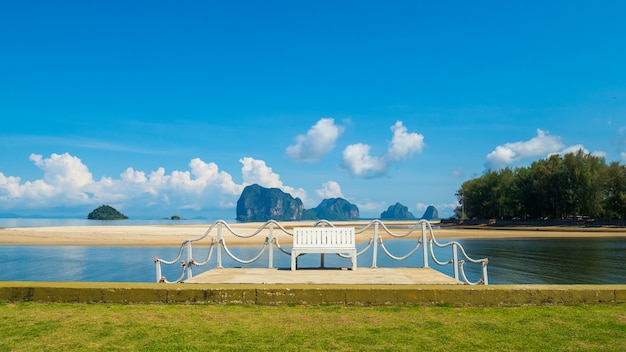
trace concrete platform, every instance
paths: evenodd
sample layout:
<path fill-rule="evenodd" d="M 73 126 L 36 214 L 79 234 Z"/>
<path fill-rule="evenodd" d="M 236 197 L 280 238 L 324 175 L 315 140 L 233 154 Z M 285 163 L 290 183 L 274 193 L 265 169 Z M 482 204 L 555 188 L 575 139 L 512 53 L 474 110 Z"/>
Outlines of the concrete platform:
<path fill-rule="evenodd" d="M 197 275 L 185 281 L 185 283 L 210 284 L 313 284 L 317 285 L 326 284 L 365 285 L 457 285 L 462 283 L 455 279 L 431 268 L 360 268 L 354 271 L 345 269 L 303 269 L 292 271 L 288 269 L 248 268 L 217 268 Z"/>

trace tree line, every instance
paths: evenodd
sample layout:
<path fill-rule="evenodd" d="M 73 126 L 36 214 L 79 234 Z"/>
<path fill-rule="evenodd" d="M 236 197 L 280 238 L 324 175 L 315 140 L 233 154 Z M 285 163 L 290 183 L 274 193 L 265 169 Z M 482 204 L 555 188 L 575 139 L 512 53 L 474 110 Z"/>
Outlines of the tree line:
<path fill-rule="evenodd" d="M 597 219 L 626 219 L 626 166 L 613 162 L 607 165 L 604 158 L 579 151 L 562 155 L 553 155 L 545 159 L 533 162 L 530 167 L 514 168 L 507 168 L 496 171 L 490 170 L 480 177 L 464 182 L 456 194 L 461 206 L 456 209 L 456 217 L 508 219 L 518 218 L 523 219 L 564 219 L 581 216 Z"/>

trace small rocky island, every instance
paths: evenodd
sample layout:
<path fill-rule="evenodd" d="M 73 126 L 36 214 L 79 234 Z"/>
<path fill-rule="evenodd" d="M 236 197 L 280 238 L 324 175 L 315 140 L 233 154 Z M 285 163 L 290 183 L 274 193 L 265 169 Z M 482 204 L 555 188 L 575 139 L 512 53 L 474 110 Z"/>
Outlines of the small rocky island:
<path fill-rule="evenodd" d="M 380 218 L 382 220 L 416 220 L 415 216 L 409 211 L 407 207 L 398 202 L 395 205 L 391 206 L 385 211 L 381 213 Z"/>
<path fill-rule="evenodd" d="M 359 211 L 357 206 L 342 198 L 337 198 L 325 199 L 316 207 L 312 209 L 304 209 L 302 201 L 298 198 L 294 198 L 289 194 L 284 192 L 277 188 L 266 188 L 254 183 L 253 185 L 245 187 L 237 203 L 236 216 L 237 221 L 243 222 L 266 221 L 270 220 L 283 221 L 315 220 L 322 219 L 334 221 L 341 220 L 359 219 Z"/>
<path fill-rule="evenodd" d="M 284 221 L 306 221 L 313 220 L 346 221 L 360 219 L 359 210 L 357 206 L 342 198 L 332 198 L 324 199 L 317 207 L 310 209 L 304 209 L 303 203 L 300 198 L 295 198 L 277 188 L 266 188 L 256 184 L 245 187 L 237 203 L 236 218 L 238 222 L 264 222 L 269 220 Z M 380 219 L 387 220 L 418 220 L 402 203 L 396 203 L 381 214 Z M 430 220 L 438 219 L 437 208 L 429 205 L 421 219 Z"/>
<path fill-rule="evenodd" d="M 89 213 L 87 219 L 94 220 L 125 220 L 129 218 L 118 211 L 114 208 L 108 205 L 102 205 Z"/>

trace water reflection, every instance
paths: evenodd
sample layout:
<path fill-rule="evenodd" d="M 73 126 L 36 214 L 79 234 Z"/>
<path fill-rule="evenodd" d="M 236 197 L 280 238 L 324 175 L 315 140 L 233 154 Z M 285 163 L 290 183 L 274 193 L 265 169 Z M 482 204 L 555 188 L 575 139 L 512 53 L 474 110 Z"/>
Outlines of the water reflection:
<path fill-rule="evenodd" d="M 509 239 L 471 240 L 465 240 L 461 241 L 468 252 L 479 257 L 488 257 L 490 283 L 511 284 L 527 283 L 532 284 L 621 284 L 626 283 L 626 268 L 623 264 L 623 259 L 626 252 L 626 240 L 621 238 L 597 238 L 593 239 L 551 239 L 529 240 L 523 239 L 513 240 Z"/>

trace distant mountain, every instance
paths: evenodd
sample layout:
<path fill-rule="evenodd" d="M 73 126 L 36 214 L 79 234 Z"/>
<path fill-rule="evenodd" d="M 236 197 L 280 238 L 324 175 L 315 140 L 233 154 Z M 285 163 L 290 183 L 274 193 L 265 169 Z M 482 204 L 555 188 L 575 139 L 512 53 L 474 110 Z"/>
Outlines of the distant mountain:
<path fill-rule="evenodd" d="M 382 220 L 411 220 L 416 219 L 414 215 L 409 211 L 407 207 L 398 202 L 395 205 L 391 206 L 385 211 L 381 213 L 380 218 Z"/>
<path fill-rule="evenodd" d="M 439 219 L 438 211 L 435 207 L 431 205 L 430 207 L 429 205 L 421 218 L 421 219 L 428 220 L 434 220 Z"/>
<path fill-rule="evenodd" d="M 265 221 L 271 220 L 282 221 L 315 220 L 322 219 L 333 221 L 340 220 L 359 219 L 359 211 L 357 206 L 342 198 L 333 198 L 323 200 L 316 208 L 310 209 L 304 209 L 302 202 L 299 198 L 294 198 L 290 195 L 276 188 L 267 188 L 256 184 L 245 187 L 237 203 L 236 215 L 236 219 L 242 222 Z"/>
<path fill-rule="evenodd" d="M 345 220 L 360 219 L 359 210 L 357 206 L 342 198 L 332 198 L 328 199 L 324 199 L 316 208 L 310 209 L 318 219 L 332 220 L 333 221 L 338 220 L 340 221 Z"/>
<path fill-rule="evenodd" d="M 283 221 L 301 220 L 304 209 L 302 201 L 298 198 L 294 198 L 290 195 L 277 188 L 266 188 L 254 183 L 253 185 L 245 187 L 237 203 L 236 214 L 236 219 L 242 222 L 265 221 L 272 220 Z"/>

